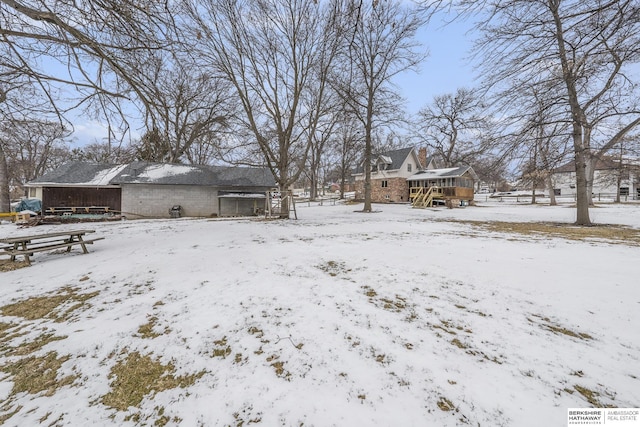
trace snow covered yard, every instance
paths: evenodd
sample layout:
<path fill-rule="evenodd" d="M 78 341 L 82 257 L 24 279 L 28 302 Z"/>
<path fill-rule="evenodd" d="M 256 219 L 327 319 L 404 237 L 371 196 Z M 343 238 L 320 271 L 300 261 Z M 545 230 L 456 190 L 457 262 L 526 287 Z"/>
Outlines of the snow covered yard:
<path fill-rule="evenodd" d="M 96 235 L 107 237 L 89 248 L 90 253 L 39 253 L 31 267 L 0 273 L 0 425 L 56 425 L 331 426 L 360 425 L 383 426 L 566 426 L 567 408 L 597 406 L 640 407 L 640 236 L 640 205 L 609 205 L 592 209 L 592 219 L 599 223 L 628 225 L 622 235 L 563 238 L 562 233 L 576 217 L 569 207 L 519 206 L 495 203 L 462 209 L 412 209 L 405 205 L 375 206 L 381 213 L 355 213 L 362 205 L 298 207 L 299 221 L 181 219 L 90 224 Z M 525 232 L 481 225 L 486 221 L 556 223 L 559 233 Z M 79 227 L 69 225 L 23 230 L 0 224 L 0 237 Z"/>

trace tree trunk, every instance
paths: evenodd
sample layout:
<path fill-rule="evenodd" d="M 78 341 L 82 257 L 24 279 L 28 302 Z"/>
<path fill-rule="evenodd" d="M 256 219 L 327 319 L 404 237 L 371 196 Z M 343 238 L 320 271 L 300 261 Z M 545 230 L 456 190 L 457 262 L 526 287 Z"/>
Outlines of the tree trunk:
<path fill-rule="evenodd" d="M 579 149 L 581 142 L 580 143 L 574 142 L 577 146 L 575 153 L 576 181 L 576 212 L 577 210 L 576 221 L 576 225 L 591 225 L 589 214 L 589 205 L 590 197 L 587 176 L 587 166 L 584 152 Z M 574 139 L 582 137 L 574 134 Z"/>
<path fill-rule="evenodd" d="M 366 116 L 365 125 L 365 145 L 364 168 L 365 175 L 364 190 L 364 203 L 363 212 L 372 212 L 371 193 L 371 169 L 372 147 L 372 134 L 373 112 L 374 95 L 373 90 L 370 86 L 369 88 L 369 92 Z"/>
<path fill-rule="evenodd" d="M 365 146 L 364 167 L 365 174 L 364 189 L 364 203 L 363 212 L 372 212 L 371 195 L 371 139 L 369 134 L 366 138 Z"/>
<path fill-rule="evenodd" d="M 310 169 L 310 177 L 309 175 L 310 183 L 310 200 L 314 200 L 318 197 L 317 190 L 317 174 L 314 166 L 313 168 L 313 165 Z"/>
<path fill-rule="evenodd" d="M 10 212 L 10 200 L 9 179 L 8 166 L 2 145 L 0 142 L 0 212 Z"/>
<path fill-rule="evenodd" d="M 588 206 L 594 206 L 593 195 L 593 189 L 595 166 L 595 160 L 592 156 L 586 157 L 585 155 L 585 176 L 587 188 L 587 194 Z"/>
<path fill-rule="evenodd" d="M 288 175 L 287 158 L 288 160 L 286 153 L 283 157 L 281 154 L 281 159 L 278 178 L 276 180 L 280 194 L 280 213 L 279 218 L 284 219 L 289 219 L 289 201 L 287 197 L 286 197 L 289 193 L 289 188 L 292 183 Z M 281 148 L 281 152 L 283 151 Z"/>
<path fill-rule="evenodd" d="M 556 206 L 557 204 L 554 188 L 553 182 L 552 175 L 551 173 L 547 173 L 546 178 L 546 185 L 548 189 L 549 192 L 550 206 Z"/>
<path fill-rule="evenodd" d="M 575 156 L 576 182 L 576 225 L 591 225 L 589 214 L 589 210 L 590 192 L 588 186 L 588 181 L 586 173 L 589 147 L 588 140 L 589 135 L 585 135 L 583 127 L 586 121 L 579 100 L 575 83 L 575 77 L 570 66 L 569 55 L 566 50 L 562 20 L 559 13 L 559 2 L 548 0 L 549 9 L 552 13 L 556 29 L 555 36 L 557 41 L 559 57 L 562 65 L 563 79 L 567 89 L 568 100 L 572 118 L 573 137 L 573 145 Z"/>

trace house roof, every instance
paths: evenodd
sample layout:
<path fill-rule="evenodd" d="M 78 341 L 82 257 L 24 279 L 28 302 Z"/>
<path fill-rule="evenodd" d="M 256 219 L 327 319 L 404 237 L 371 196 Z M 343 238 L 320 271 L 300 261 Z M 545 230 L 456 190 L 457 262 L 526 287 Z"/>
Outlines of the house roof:
<path fill-rule="evenodd" d="M 475 181 L 478 178 L 475 172 L 471 166 L 461 166 L 459 167 L 436 169 L 431 169 L 423 170 L 419 171 L 407 179 L 408 180 L 419 181 L 424 180 L 444 178 L 453 178 L 460 177 L 469 172 Z"/>
<path fill-rule="evenodd" d="M 423 168 L 428 169 L 430 164 L 433 162 L 434 168 L 438 167 L 437 166 L 437 158 L 435 155 L 431 155 L 426 158 L 425 163 L 426 164 L 422 165 Z"/>
<path fill-rule="evenodd" d="M 53 184 L 55 185 L 63 183 L 68 185 L 85 186 L 101 186 L 110 185 L 111 180 L 121 172 L 127 165 L 114 165 L 91 163 L 75 161 L 66 163 L 40 177 L 35 179 L 30 182 L 38 185 L 45 184 Z"/>
<path fill-rule="evenodd" d="M 58 186 L 100 186 L 130 184 L 189 185 L 215 186 L 226 187 L 275 187 L 275 180 L 268 169 L 262 168 L 192 165 L 140 162 L 135 162 L 123 165 L 104 165 L 81 162 L 70 162 L 30 182 L 29 185 L 43 186 L 47 185 Z"/>
<path fill-rule="evenodd" d="M 620 160 L 612 157 L 607 156 L 597 159 L 596 161 L 594 170 L 605 170 L 620 169 Z M 554 173 L 568 173 L 575 172 L 575 161 L 571 161 L 553 170 Z M 623 159 L 622 163 L 624 167 L 638 167 L 639 163 L 637 159 Z"/>
<path fill-rule="evenodd" d="M 387 165 L 386 170 L 396 170 L 401 168 L 403 163 L 413 150 L 413 147 L 404 148 L 371 155 L 373 165 L 382 162 Z M 354 173 L 356 174 L 360 174 L 364 173 L 364 165 L 362 162 L 356 169 Z"/>

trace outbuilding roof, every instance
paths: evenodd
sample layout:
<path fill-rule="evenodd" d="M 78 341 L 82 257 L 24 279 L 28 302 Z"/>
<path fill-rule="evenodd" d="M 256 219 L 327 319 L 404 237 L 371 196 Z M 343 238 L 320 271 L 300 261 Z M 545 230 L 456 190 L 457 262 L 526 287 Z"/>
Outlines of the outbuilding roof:
<path fill-rule="evenodd" d="M 141 162 L 134 162 L 122 165 L 105 165 L 82 162 L 70 162 L 32 181 L 27 185 L 34 186 L 110 186 L 126 184 L 189 185 L 231 187 L 240 187 L 249 186 L 270 188 L 276 186 L 273 176 L 267 168 L 259 168 L 176 164 Z"/>
<path fill-rule="evenodd" d="M 115 165 L 91 163 L 76 161 L 72 161 L 64 164 L 40 177 L 33 180 L 27 185 L 32 183 L 40 185 L 45 184 L 57 185 L 62 183 L 72 186 L 106 186 L 111 185 L 111 182 L 127 165 Z"/>

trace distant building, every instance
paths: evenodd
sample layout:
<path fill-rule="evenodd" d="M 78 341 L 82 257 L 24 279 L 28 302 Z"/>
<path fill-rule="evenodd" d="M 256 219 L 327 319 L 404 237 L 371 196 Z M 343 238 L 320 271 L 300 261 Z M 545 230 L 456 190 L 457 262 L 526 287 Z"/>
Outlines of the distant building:
<path fill-rule="evenodd" d="M 469 201 L 473 200 L 474 183 L 479 179 L 470 166 L 440 169 L 435 156 L 427 156 L 426 148 L 404 148 L 378 154 L 372 156 L 371 187 L 371 202 L 412 202 L 417 191 L 423 192 L 430 187 L 439 187 L 438 193 L 434 195 L 436 199 L 456 199 Z M 356 198 L 360 199 L 364 198 L 364 166 L 362 163 L 354 174 L 356 182 Z"/>
<path fill-rule="evenodd" d="M 372 156 L 371 165 L 371 202 L 409 202 L 409 188 L 407 179 L 419 170 L 424 169 L 429 161 L 432 165 L 433 159 L 426 159 L 426 149 L 417 150 L 411 147 L 381 153 Z M 364 199 L 364 164 L 360 164 L 354 173 L 356 199 Z"/>
<path fill-rule="evenodd" d="M 594 175 L 594 179 L 592 191 L 594 197 L 598 197 L 615 198 L 619 190 L 622 199 L 640 200 L 640 162 L 636 159 L 626 159 L 621 162 L 617 159 L 608 157 L 596 161 Z M 567 197 L 576 197 L 576 179 L 575 166 L 574 162 L 570 162 L 552 171 L 552 177 L 553 189 L 556 196 Z"/>

